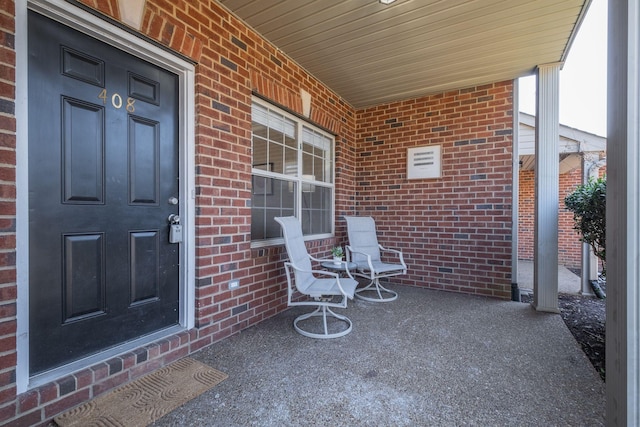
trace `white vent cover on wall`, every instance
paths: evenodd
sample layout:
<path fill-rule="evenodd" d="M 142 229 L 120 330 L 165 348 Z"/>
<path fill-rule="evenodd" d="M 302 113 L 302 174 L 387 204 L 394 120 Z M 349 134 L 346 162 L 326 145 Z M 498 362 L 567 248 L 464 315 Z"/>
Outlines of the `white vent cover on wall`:
<path fill-rule="evenodd" d="M 407 151 L 407 179 L 414 179 L 437 178 L 441 178 L 441 145 L 429 146 L 410 148 Z"/>

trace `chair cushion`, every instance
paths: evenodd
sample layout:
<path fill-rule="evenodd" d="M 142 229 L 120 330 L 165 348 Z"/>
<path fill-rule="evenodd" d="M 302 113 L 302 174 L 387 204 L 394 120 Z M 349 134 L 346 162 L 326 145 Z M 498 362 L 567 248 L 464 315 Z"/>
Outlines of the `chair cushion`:
<path fill-rule="evenodd" d="M 342 295 L 338 286 L 336 279 L 330 278 L 325 278 L 323 279 L 315 279 L 306 289 L 306 293 L 312 297 L 317 297 L 331 295 Z M 345 293 L 349 298 L 353 298 L 358 283 L 356 280 L 348 278 L 339 278 L 340 284 Z"/>
<path fill-rule="evenodd" d="M 401 264 L 393 264 L 385 263 L 378 261 L 372 261 L 373 271 L 377 274 L 387 273 L 393 271 L 403 271 L 404 269 Z M 369 267 L 366 261 L 364 262 L 357 262 L 358 269 L 363 270 L 369 270 Z"/>

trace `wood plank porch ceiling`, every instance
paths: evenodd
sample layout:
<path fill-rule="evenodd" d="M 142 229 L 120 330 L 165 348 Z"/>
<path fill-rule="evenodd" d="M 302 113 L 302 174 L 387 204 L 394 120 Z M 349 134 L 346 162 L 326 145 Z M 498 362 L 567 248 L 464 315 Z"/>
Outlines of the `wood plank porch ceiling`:
<path fill-rule="evenodd" d="M 573 38 L 591 0 L 398 0 L 387 7 L 376 0 L 218 0 L 226 7 L 283 52 L 332 89 L 347 102 L 357 108 L 439 92 L 530 75 L 537 65 L 564 61 Z"/>

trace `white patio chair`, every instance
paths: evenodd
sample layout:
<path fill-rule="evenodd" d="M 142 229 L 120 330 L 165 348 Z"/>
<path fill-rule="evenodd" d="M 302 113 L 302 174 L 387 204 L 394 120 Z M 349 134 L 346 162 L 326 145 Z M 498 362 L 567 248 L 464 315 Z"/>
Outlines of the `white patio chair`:
<path fill-rule="evenodd" d="M 315 311 L 297 317 L 294 321 L 294 327 L 296 331 L 305 336 L 315 338 L 334 338 L 344 336 L 352 330 L 352 322 L 345 316 L 337 314 L 329 308 L 347 308 L 347 299 L 353 299 L 358 282 L 354 279 L 349 271 L 345 268 L 348 277 L 340 277 L 339 273 L 322 270 L 313 270 L 311 261 L 322 262 L 327 260 L 315 258 L 308 254 L 304 241 L 301 225 L 298 219 L 294 217 L 278 217 L 274 219 L 281 225 L 289 259 L 285 264 L 288 287 L 288 306 L 301 306 L 310 305 L 317 306 Z M 334 318 L 347 324 L 347 328 L 338 332 L 329 332 L 327 318 Z M 311 332 L 309 322 L 302 322 L 313 317 L 321 317 L 323 333 Z M 294 297 L 296 291 L 308 297 L 309 299 L 300 300 Z M 336 302 L 334 297 L 340 297 Z"/>
<path fill-rule="evenodd" d="M 376 302 L 388 302 L 397 299 L 397 292 L 387 289 L 380 284 L 380 279 L 407 273 L 407 267 L 404 261 L 402 251 L 386 248 L 379 244 L 377 239 L 375 223 L 372 217 L 346 216 L 347 228 L 349 243 L 346 247 L 347 261 L 353 261 L 358 265 L 354 275 L 367 278 L 371 281 L 367 286 L 356 290 L 356 296 L 361 299 Z M 381 253 L 389 252 L 388 256 L 397 259 L 397 263 L 389 263 L 381 261 Z M 370 296 L 371 292 L 375 292 L 374 296 Z"/>

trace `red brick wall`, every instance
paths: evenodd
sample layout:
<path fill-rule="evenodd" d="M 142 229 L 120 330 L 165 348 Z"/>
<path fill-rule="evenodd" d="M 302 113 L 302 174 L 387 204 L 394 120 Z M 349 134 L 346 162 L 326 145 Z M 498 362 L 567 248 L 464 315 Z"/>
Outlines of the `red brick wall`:
<path fill-rule="evenodd" d="M 570 267 L 579 268 L 581 264 L 581 249 L 582 245 L 579 234 L 573 228 L 574 224 L 573 217 L 573 213 L 565 207 L 564 200 L 581 182 L 581 169 L 579 168 L 573 171 L 559 175 L 559 196 L 558 251 L 558 261 L 560 265 L 564 265 Z"/>
<path fill-rule="evenodd" d="M 141 33 L 196 61 L 195 149 L 196 153 L 196 328 L 91 367 L 16 397 L 15 378 L 16 374 L 15 179 L 15 120 L 13 108 L 15 99 L 14 4 L 10 1 L 0 1 L 2 37 L 2 82 L 0 86 L 0 138 L 2 207 L 0 214 L 0 410 L 0 425 L 10 420 L 21 425 L 37 424 L 79 403 L 272 316 L 286 308 L 286 280 L 282 266 L 283 247 L 256 249 L 250 248 L 251 146 L 250 110 L 252 93 L 257 93 L 288 109 L 301 113 L 300 89 L 312 95 L 312 121 L 336 133 L 336 203 L 339 210 L 352 210 L 354 194 L 354 173 L 355 117 L 353 108 L 231 15 L 215 1 L 185 1 L 147 0 Z M 336 242 L 345 240 L 342 229 L 337 238 L 314 241 L 309 244 L 310 252 L 324 256 Z M 119 15 L 116 1 L 82 0 L 86 4 L 116 19 Z M 240 289 L 228 291 L 228 280 L 240 279 Z"/>
<path fill-rule="evenodd" d="M 581 170 L 577 169 L 567 173 L 559 175 L 559 212 L 558 235 L 558 262 L 562 265 L 574 268 L 579 268 L 581 264 L 581 247 L 580 236 L 573 228 L 573 214 L 564 207 L 564 200 L 581 182 Z M 518 259 L 533 261 L 534 243 L 534 198 L 535 184 L 533 171 L 520 171 L 519 196 Z"/>
<path fill-rule="evenodd" d="M 534 214 L 535 207 L 534 203 L 535 191 L 534 171 L 519 171 L 519 178 L 518 231 L 518 259 L 533 261 L 534 239 Z"/>
<path fill-rule="evenodd" d="M 16 396 L 15 141 L 15 102 L 14 2 L 1 1 L 0 70 L 0 187 L 2 194 L 0 217 L 0 423 L 38 424 L 67 409 L 280 312 L 286 307 L 286 281 L 282 267 L 283 247 L 250 249 L 251 158 L 250 117 L 251 94 L 256 93 L 296 112 L 301 112 L 300 89 L 312 94 L 312 120 L 336 133 L 336 238 L 308 242 L 310 253 L 326 256 L 330 247 L 346 241 L 343 214 L 373 215 L 378 222 L 382 243 L 405 250 L 410 272 L 401 283 L 508 298 L 510 291 L 510 258 L 511 210 L 510 179 L 512 120 L 511 83 L 496 83 L 357 111 L 231 15 L 215 1 L 147 0 L 141 33 L 196 61 L 195 137 L 196 193 L 196 329 L 180 333 Z M 443 144 L 443 179 L 406 181 L 406 147 Z M 89 5 L 116 19 L 119 14 L 115 0 L 82 0 Z M 240 279 L 240 289 L 227 291 L 228 280 Z"/>
<path fill-rule="evenodd" d="M 382 105 L 357 111 L 357 210 L 360 214 L 374 216 L 380 233 L 381 244 L 403 249 L 410 274 L 393 280 L 404 284 L 506 298 L 510 295 L 511 273 L 511 180 L 513 110 L 511 82 L 503 82 L 439 94 L 422 98 Z M 442 177 L 437 179 L 406 180 L 407 148 L 434 145 L 442 145 Z"/>
<path fill-rule="evenodd" d="M 559 213 L 558 236 L 558 261 L 560 265 L 579 269 L 581 265 L 581 243 L 579 234 L 573 228 L 574 224 L 572 212 L 565 208 L 564 200 L 581 182 L 581 168 L 567 173 L 559 175 Z M 534 202 L 535 190 L 534 171 L 519 171 L 519 204 L 518 245 L 518 259 L 533 261 L 534 243 Z M 601 177 L 606 174 L 606 168 L 602 167 L 599 172 Z"/>
<path fill-rule="evenodd" d="M 14 414 L 17 406 L 15 381 L 17 356 L 16 341 L 17 286 L 16 281 L 16 188 L 15 184 L 16 174 L 16 126 L 15 107 L 16 91 L 15 16 L 15 6 L 13 1 L 2 1 L 0 5 L 6 13 L 0 15 L 0 424 Z"/>

